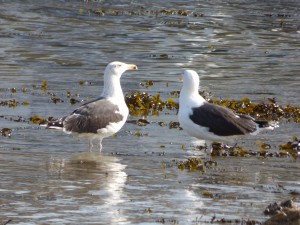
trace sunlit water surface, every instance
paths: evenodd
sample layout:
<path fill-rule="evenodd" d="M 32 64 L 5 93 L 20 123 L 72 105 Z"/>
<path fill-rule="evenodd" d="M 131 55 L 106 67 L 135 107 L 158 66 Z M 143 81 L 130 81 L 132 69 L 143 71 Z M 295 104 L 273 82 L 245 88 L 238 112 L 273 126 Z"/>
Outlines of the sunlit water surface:
<path fill-rule="evenodd" d="M 111 61 L 118 60 L 138 65 L 139 70 L 135 72 L 126 72 L 122 78 L 122 85 L 125 93 L 137 90 L 155 94 L 159 92 L 163 99 L 171 98 L 170 91 L 179 90 L 181 85 L 176 78 L 186 68 L 195 69 L 201 77 L 202 89 L 211 92 L 214 98 L 237 99 L 247 97 L 256 102 L 265 101 L 269 98 L 276 98 L 279 104 L 299 105 L 300 66 L 299 62 L 300 38 L 300 1 L 248 1 L 238 0 L 231 3 L 221 1 L 90 1 L 0 1 L 0 101 L 14 99 L 21 103 L 15 109 L 0 105 L 0 129 L 7 127 L 13 129 L 12 138 L 0 137 L 0 223 L 10 221 L 15 224 L 47 224 L 51 223 L 70 224 L 94 223 L 99 224 L 210 224 L 212 218 L 262 221 L 266 219 L 262 212 L 269 203 L 292 198 L 298 203 L 299 198 L 289 193 L 300 193 L 299 176 L 299 161 L 291 158 L 214 158 L 219 165 L 206 169 L 204 173 L 180 171 L 175 163 L 192 156 L 202 157 L 203 153 L 193 147 L 194 140 L 183 131 L 159 126 L 157 122 L 177 121 L 176 111 L 166 111 L 157 116 L 148 116 L 149 124 L 143 128 L 128 122 L 117 136 L 105 139 L 103 153 L 87 153 L 87 142 L 53 131 L 46 130 L 28 122 L 29 117 L 38 115 L 44 118 L 65 116 L 81 104 L 71 105 L 68 96 L 83 101 L 98 97 L 103 87 L 102 73 L 106 64 Z M 300 137 L 299 124 L 283 122 L 275 131 L 241 139 L 238 143 L 248 149 L 258 150 L 258 140 L 270 143 L 274 151 L 278 151 L 279 144 L 285 143 L 295 135 Z M 183 10 L 204 15 L 199 17 L 154 13 L 163 9 L 176 11 Z M 89 12 L 96 9 L 106 9 L 109 13 L 100 16 Z M 154 86 L 147 88 L 138 84 L 147 80 L 154 80 Z M 53 103 L 52 97 L 61 98 L 64 102 Z M 138 137 L 132 134 L 138 131 L 144 136 Z M 47 83 L 46 88 L 41 88 L 44 79 Z M 26 122 L 15 122 L 19 117 Z M 112 15 L 117 10 L 122 13 Z"/>

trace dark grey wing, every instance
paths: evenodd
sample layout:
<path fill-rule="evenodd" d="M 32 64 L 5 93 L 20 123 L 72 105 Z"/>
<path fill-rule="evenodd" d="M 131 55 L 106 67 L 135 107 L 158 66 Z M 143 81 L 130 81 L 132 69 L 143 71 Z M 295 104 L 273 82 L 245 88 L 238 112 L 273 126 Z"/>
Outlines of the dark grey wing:
<path fill-rule="evenodd" d="M 123 120 L 123 116 L 119 112 L 119 107 L 106 99 L 101 98 L 94 101 L 89 102 L 83 105 L 77 109 L 70 115 L 65 118 L 63 122 L 64 127 L 66 131 L 81 133 L 97 133 L 97 130 L 104 128 L 111 123 L 115 123 L 119 122 Z"/>
<path fill-rule="evenodd" d="M 192 109 L 193 113 L 190 118 L 193 122 L 201 126 L 209 128 L 209 131 L 217 135 L 222 136 L 241 135 L 249 133 L 256 131 L 256 125 L 252 117 L 245 115 L 238 115 L 239 117 L 233 112 L 226 108 L 216 105 L 209 103 L 204 103 L 202 106 Z"/>
<path fill-rule="evenodd" d="M 68 116 L 66 116 L 62 118 L 56 120 L 48 121 L 47 126 L 47 128 L 57 128 L 55 129 L 61 128 L 61 130 L 64 126 L 63 123 Z M 82 106 L 86 105 L 90 103 L 98 101 L 105 98 L 101 97 L 100 98 L 87 102 L 80 107 L 84 107 Z M 75 109 L 71 115 L 76 111 Z"/>

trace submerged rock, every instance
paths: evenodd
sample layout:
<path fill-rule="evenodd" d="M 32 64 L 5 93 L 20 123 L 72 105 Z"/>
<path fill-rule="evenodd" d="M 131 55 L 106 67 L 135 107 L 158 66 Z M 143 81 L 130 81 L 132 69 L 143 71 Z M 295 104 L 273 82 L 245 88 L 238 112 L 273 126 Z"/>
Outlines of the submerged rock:
<path fill-rule="evenodd" d="M 300 210 L 299 208 L 295 209 L 291 209 L 287 208 L 289 209 L 285 209 L 281 212 L 275 215 L 262 224 L 264 225 L 299 225 L 300 223 Z"/>
<path fill-rule="evenodd" d="M 265 209 L 264 214 L 267 215 L 271 215 L 273 216 L 262 224 L 265 225 L 299 225 L 300 223 L 300 208 L 299 208 L 294 204 L 292 200 L 285 200 L 287 201 L 283 201 L 279 204 L 275 202 L 271 204 Z"/>

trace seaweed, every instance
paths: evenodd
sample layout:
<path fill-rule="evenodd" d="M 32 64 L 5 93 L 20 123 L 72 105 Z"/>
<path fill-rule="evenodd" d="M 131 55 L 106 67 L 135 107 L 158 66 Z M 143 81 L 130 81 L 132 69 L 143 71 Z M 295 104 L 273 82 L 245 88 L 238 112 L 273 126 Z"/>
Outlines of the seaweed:
<path fill-rule="evenodd" d="M 234 111 L 239 114 L 244 114 L 249 115 L 258 120 L 276 121 L 277 122 L 282 121 L 300 123 L 300 106 L 294 106 L 288 105 L 284 106 L 277 103 L 275 98 L 268 98 L 266 102 L 253 103 L 250 98 L 243 98 L 239 100 L 222 99 L 220 100 L 211 98 L 211 93 L 207 92 L 199 92 L 208 102 L 226 107 Z M 168 111 L 175 111 L 177 114 L 179 107 L 178 101 L 174 100 L 180 96 L 180 91 L 176 90 L 169 93 L 170 97 L 163 99 L 159 92 L 152 95 L 146 92 L 139 92 L 137 91 L 129 93 L 124 97 L 131 116 L 136 117 L 143 117 L 129 122 L 131 122 L 139 126 L 146 126 L 152 122 L 146 119 L 148 115 L 157 116 L 162 112 L 169 113 Z M 290 157 L 297 158 L 300 153 L 300 145 L 298 137 L 294 137 L 287 142 L 280 145 L 278 151 L 273 152 L 269 143 L 259 142 L 259 148 L 257 151 L 251 150 L 246 150 L 238 146 L 227 147 L 216 143 L 212 145 L 213 148 L 211 154 L 212 157 L 218 156 L 224 157 L 228 156 L 241 157 Z M 18 118 L 1 116 L 1 118 L 18 122 L 31 122 L 35 124 L 44 124 L 47 120 L 36 115 L 29 118 Z M 50 96 L 53 103 L 65 102 L 64 99 L 57 97 L 56 93 L 46 92 L 47 86 L 47 82 L 43 80 L 42 85 L 31 85 L 36 90 L 43 90 L 43 92 Z M 0 101 L 0 106 L 10 107 L 14 108 L 18 106 L 29 106 L 30 102 L 20 102 L 14 99 Z M 181 130 L 179 121 L 172 121 L 168 124 L 164 121 L 160 121 L 155 123 L 161 127 L 169 126 L 169 129 L 176 129 Z M 66 91 L 66 97 L 72 106 L 82 101 L 72 98 L 71 91 Z M 15 88 L 9 88 L 1 91 L 18 92 L 28 93 L 28 88 L 22 88 L 18 90 Z M 142 86 L 148 88 L 156 84 L 152 80 L 147 80 L 139 84 Z M 138 138 L 146 135 L 138 131 L 130 133 Z M 207 148 L 199 145 L 198 149 L 201 150 Z M 189 164 L 190 168 L 195 168 L 193 167 L 190 160 Z M 80 84 L 86 84 L 83 80 Z M 184 151 L 184 144 L 182 148 Z"/>
<path fill-rule="evenodd" d="M 27 106 L 31 105 L 30 104 L 30 103 L 26 101 L 22 102 L 21 103 L 17 101 L 14 99 L 9 99 L 11 100 L 6 100 L 0 101 L 0 106 L 6 106 L 11 108 L 15 108 L 20 105 Z"/>
<path fill-rule="evenodd" d="M 145 213 L 152 213 L 154 211 L 149 207 L 145 209 Z"/>
<path fill-rule="evenodd" d="M 134 136 L 139 138 L 140 137 L 148 136 L 148 133 L 144 133 L 139 131 L 133 131 L 125 130 L 124 132 L 125 134 Z M 113 136 L 117 137 L 117 133 Z"/>
<path fill-rule="evenodd" d="M 213 198 L 214 196 L 212 195 L 214 194 L 209 191 L 203 191 L 202 194 L 203 196 L 209 198 Z"/>
<path fill-rule="evenodd" d="M 175 58 L 175 56 L 169 55 L 166 53 L 163 53 L 159 54 L 152 54 L 151 53 L 150 58 L 157 59 L 168 59 Z"/>
<path fill-rule="evenodd" d="M 293 121 L 300 124 L 300 107 L 290 106 L 291 105 L 282 106 L 278 105 L 275 99 L 268 99 L 269 103 L 261 102 L 263 103 L 254 103 L 248 98 L 244 98 L 240 100 L 213 100 L 209 99 L 209 102 L 223 106 L 233 110 L 237 113 L 242 114 L 246 114 L 252 116 L 256 119 L 272 121 L 270 120 L 277 121 L 284 119 L 287 119 L 287 121 Z"/>
<path fill-rule="evenodd" d="M 175 121 L 176 122 L 171 121 L 169 124 L 169 128 L 172 129 L 178 129 L 182 130 L 181 126 L 180 128 L 180 123 Z"/>
<path fill-rule="evenodd" d="M 162 218 L 155 221 L 157 223 L 166 224 L 170 224 L 179 225 L 179 221 L 175 219 L 170 219 Z"/>
<path fill-rule="evenodd" d="M 47 81 L 45 80 L 42 81 L 41 89 L 43 93 L 46 93 L 47 89 Z"/>
<path fill-rule="evenodd" d="M 39 117 L 41 116 L 35 115 L 31 117 L 30 116 L 30 121 L 35 124 L 39 124 L 38 125 L 45 123 L 47 120 L 43 118 Z"/>
<path fill-rule="evenodd" d="M 58 97 L 52 97 L 51 100 L 52 102 L 56 104 L 56 103 L 60 103 L 64 102 L 64 100 Z"/>
<path fill-rule="evenodd" d="M 295 136 L 293 136 L 291 140 L 284 144 L 280 144 L 279 146 L 280 152 L 291 155 L 295 158 L 297 158 L 300 154 L 300 139 Z"/>
<path fill-rule="evenodd" d="M 266 102 L 255 103 L 246 97 L 240 100 L 220 99 L 211 99 L 211 92 L 200 91 L 199 94 L 205 98 L 208 102 L 229 108 L 238 114 L 245 114 L 251 116 L 257 120 L 278 121 L 285 120 L 288 122 L 300 123 L 300 106 L 292 106 L 288 104 L 284 106 L 277 103 L 275 98 L 268 98 Z M 180 91 L 176 90 L 169 93 L 172 97 L 168 97 L 167 99 L 162 99 L 160 93 L 152 95 L 146 92 L 139 92 L 137 91 L 129 93 L 125 96 L 126 103 L 129 109 L 130 115 L 135 117 L 152 115 L 159 116 L 160 112 L 166 111 L 168 110 L 177 112 L 179 108 L 179 103 L 173 99 L 180 97 Z M 55 93 L 49 92 L 46 93 L 47 87 L 47 82 L 43 81 L 41 85 L 32 85 L 33 89 L 40 89 L 45 93 L 51 97 L 49 101 L 56 104 L 65 102 L 65 100 L 59 97 L 57 97 Z M 0 101 L 0 106 L 6 106 L 14 108 L 18 106 L 27 106 L 31 104 L 28 101 L 20 102 L 15 99 L 6 100 Z M 68 98 L 71 105 L 72 105 L 82 102 L 72 97 L 71 91 L 67 91 L 66 97 Z M 154 85 L 156 83 L 151 80 L 147 80 L 139 84 L 142 86 L 148 88 Z M 28 88 L 21 88 L 20 90 L 24 93 L 28 92 Z M 10 88 L 10 92 L 17 92 L 17 88 Z M 82 85 L 88 83 L 85 81 L 80 81 L 79 84 Z M 169 128 L 177 128 L 181 125 L 175 127 L 170 125 Z"/>
<path fill-rule="evenodd" d="M 12 135 L 12 129 L 8 128 L 2 128 L 0 131 L 1 136 L 7 137 L 11 137 Z"/>
<path fill-rule="evenodd" d="M 0 101 L 0 106 L 7 106 L 13 108 L 17 107 L 20 103 L 14 99 L 10 99 L 12 100 L 8 100 Z"/>
<path fill-rule="evenodd" d="M 134 92 L 126 96 L 125 99 L 127 105 L 129 109 L 130 115 L 135 116 L 148 116 L 149 114 L 154 115 L 159 115 L 159 112 L 163 111 L 165 109 L 172 109 L 179 106 L 174 102 L 168 101 L 164 101 L 160 98 L 160 94 L 159 93 L 153 96 L 148 94 L 149 93 L 141 92 Z"/>
<path fill-rule="evenodd" d="M 141 7 L 140 10 L 136 9 L 129 10 L 121 9 L 116 9 L 100 8 L 95 10 L 91 10 L 89 9 L 85 11 L 87 14 L 91 14 L 91 13 L 98 16 L 103 16 L 107 15 L 112 16 L 122 16 L 126 15 L 131 16 L 156 16 L 154 17 L 163 16 L 170 16 L 191 17 L 202 17 L 205 15 L 202 13 L 200 13 L 192 11 L 181 9 L 177 10 L 173 9 L 169 9 L 151 10 L 152 9 L 147 10 L 146 11 L 144 7 Z M 84 10 L 80 8 L 79 12 L 80 14 L 84 14 Z"/>
<path fill-rule="evenodd" d="M 278 121 L 285 119 L 290 122 L 300 123 L 300 106 L 292 106 L 288 105 L 284 106 L 277 104 L 276 99 L 272 98 L 267 99 L 269 102 L 254 103 L 248 98 L 243 98 L 240 100 L 231 100 L 227 99 L 223 100 L 211 99 L 209 98 L 211 94 L 206 92 L 200 92 L 201 95 L 211 103 L 226 107 L 234 111 L 238 114 L 245 114 L 251 116 L 257 120 Z M 155 95 L 151 95 L 145 92 L 133 92 L 126 95 L 125 98 L 127 104 L 129 108 L 130 114 L 133 116 L 138 116 L 157 115 L 164 110 L 178 110 L 179 106 L 178 102 L 175 102 L 173 98 L 169 98 L 166 100 L 161 99 L 159 92 Z M 180 91 L 174 91 L 170 93 L 170 94 L 177 98 L 180 94 Z"/>
<path fill-rule="evenodd" d="M 182 170 L 195 171 L 202 171 L 203 173 L 204 169 L 204 165 L 201 159 L 199 158 L 190 158 L 185 161 L 182 161 L 178 163 L 177 167 Z"/>
<path fill-rule="evenodd" d="M 148 88 L 149 87 L 153 86 L 154 84 L 154 82 L 150 80 L 146 80 L 148 81 L 142 82 L 141 81 L 140 86 Z"/>
<path fill-rule="evenodd" d="M 153 115 L 159 115 L 159 111 L 160 112 L 166 109 L 170 110 L 177 109 L 178 109 L 178 104 L 174 100 L 170 98 L 166 101 L 162 100 L 159 93 L 156 93 L 158 94 L 152 96 L 147 93 L 143 92 L 134 92 L 125 96 L 125 100 L 129 109 L 131 115 L 134 116 L 146 116 L 150 114 Z"/>
<path fill-rule="evenodd" d="M 223 145 L 222 143 L 214 142 L 211 144 L 212 149 L 211 153 L 211 157 L 246 157 L 269 158 L 273 157 L 282 158 L 292 157 L 296 159 L 300 154 L 300 141 L 295 135 L 292 139 L 292 141 L 288 141 L 287 143 L 279 145 L 279 150 L 276 151 L 272 150 L 271 145 L 267 143 L 260 141 L 258 142 L 259 146 L 259 149 L 255 151 L 256 150 L 247 150 L 241 147 L 236 145 L 232 146 Z M 195 148 L 201 151 L 202 150 L 206 150 L 208 146 L 198 146 Z M 206 165 L 204 166 L 207 166 L 207 162 Z"/>
<path fill-rule="evenodd" d="M 71 105 L 73 105 L 79 103 L 80 101 L 76 99 L 72 98 L 70 100 Z"/>
<path fill-rule="evenodd" d="M 138 119 L 137 121 L 137 125 L 140 126 L 145 126 L 149 124 L 150 122 L 145 119 Z"/>
<path fill-rule="evenodd" d="M 167 124 L 165 122 L 161 121 L 157 123 L 159 124 L 158 125 L 162 127 L 167 126 Z"/>

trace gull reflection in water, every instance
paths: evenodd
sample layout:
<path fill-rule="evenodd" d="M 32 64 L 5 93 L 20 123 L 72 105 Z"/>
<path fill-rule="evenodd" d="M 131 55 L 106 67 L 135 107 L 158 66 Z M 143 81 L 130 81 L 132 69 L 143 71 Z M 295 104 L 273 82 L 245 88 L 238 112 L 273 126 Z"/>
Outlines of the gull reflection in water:
<path fill-rule="evenodd" d="M 77 196 L 77 201 L 80 201 L 80 207 L 77 213 L 89 215 L 89 220 L 98 220 L 105 221 L 109 223 L 124 222 L 126 220 L 120 211 L 121 206 L 120 205 L 126 198 L 123 193 L 124 186 L 127 179 L 127 174 L 123 171 L 127 166 L 120 163 L 120 159 L 115 157 L 96 153 L 85 152 L 72 157 L 70 161 L 66 167 L 68 167 L 69 172 L 73 173 L 74 178 L 81 183 L 81 187 Z"/>

